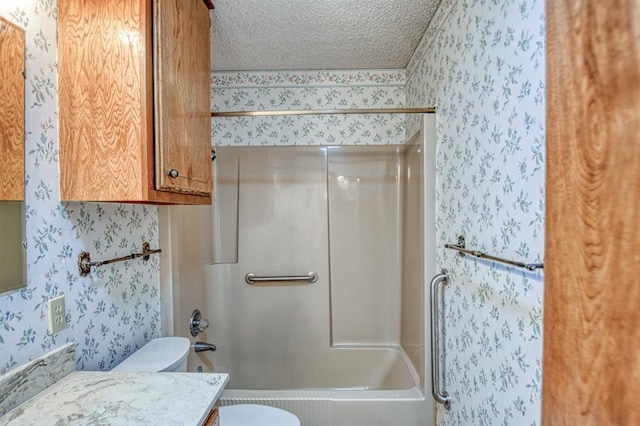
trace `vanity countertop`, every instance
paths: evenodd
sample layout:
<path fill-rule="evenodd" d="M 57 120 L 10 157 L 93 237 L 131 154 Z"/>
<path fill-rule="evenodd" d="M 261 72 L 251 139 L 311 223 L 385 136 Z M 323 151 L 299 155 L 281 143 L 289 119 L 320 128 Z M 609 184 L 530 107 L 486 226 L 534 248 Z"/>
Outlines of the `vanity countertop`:
<path fill-rule="evenodd" d="M 146 425 L 201 425 L 216 402 L 229 379 L 228 374 L 194 373 L 157 373 L 73 372 L 0 418 L 0 425 Z"/>

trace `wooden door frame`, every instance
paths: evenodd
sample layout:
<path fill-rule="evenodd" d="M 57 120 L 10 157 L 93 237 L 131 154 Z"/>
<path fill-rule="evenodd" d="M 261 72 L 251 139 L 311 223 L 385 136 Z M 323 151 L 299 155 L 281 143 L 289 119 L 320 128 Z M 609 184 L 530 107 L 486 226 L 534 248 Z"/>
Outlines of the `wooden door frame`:
<path fill-rule="evenodd" d="M 542 425 L 640 425 L 640 0 L 547 0 L 547 196 L 545 270 L 543 389 Z"/>

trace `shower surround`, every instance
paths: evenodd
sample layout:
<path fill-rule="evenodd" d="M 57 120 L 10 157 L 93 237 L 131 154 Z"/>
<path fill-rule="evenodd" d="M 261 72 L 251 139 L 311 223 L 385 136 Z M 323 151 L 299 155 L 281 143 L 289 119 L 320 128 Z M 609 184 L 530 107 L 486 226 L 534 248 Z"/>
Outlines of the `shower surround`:
<path fill-rule="evenodd" d="M 199 338 L 216 342 L 216 353 L 191 356 L 190 367 L 229 373 L 231 379 L 221 403 L 258 402 L 285 408 L 300 416 L 305 425 L 324 426 L 401 420 L 407 424 L 430 424 L 432 402 L 425 398 L 425 323 L 423 210 L 424 148 L 419 136 L 410 144 L 375 146 L 218 147 L 214 168 L 214 185 L 217 196 L 207 218 L 190 207 L 172 208 L 183 216 L 174 246 L 202 245 L 203 238 L 213 241 L 209 256 L 200 251 L 201 261 L 193 261 L 189 255 L 179 255 L 179 299 L 199 293 L 197 305 L 212 324 Z M 319 277 L 314 283 L 284 280 L 274 283 L 246 283 L 245 276 L 251 272 L 258 276 L 303 276 L 312 271 Z M 176 318 L 184 317 L 190 308 L 181 302 Z"/>

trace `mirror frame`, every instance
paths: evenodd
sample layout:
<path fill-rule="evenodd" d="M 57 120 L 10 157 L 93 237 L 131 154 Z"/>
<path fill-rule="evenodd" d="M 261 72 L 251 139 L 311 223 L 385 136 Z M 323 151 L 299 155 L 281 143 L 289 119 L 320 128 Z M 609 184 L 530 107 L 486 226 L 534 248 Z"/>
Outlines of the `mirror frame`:
<path fill-rule="evenodd" d="M 24 205 L 25 195 L 25 75 L 26 30 L 0 15 L 0 98 L 0 159 L 2 157 L 3 177 L 0 181 L 0 219 L 2 223 L 0 227 L 0 252 L 2 256 L 0 260 L 0 293 L 21 288 L 26 286 L 25 209 Z"/>

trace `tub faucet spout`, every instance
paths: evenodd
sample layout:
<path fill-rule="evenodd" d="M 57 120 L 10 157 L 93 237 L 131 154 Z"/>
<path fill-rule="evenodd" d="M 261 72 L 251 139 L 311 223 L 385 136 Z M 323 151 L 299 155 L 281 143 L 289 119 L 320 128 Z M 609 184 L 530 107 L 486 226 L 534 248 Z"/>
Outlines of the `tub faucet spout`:
<path fill-rule="evenodd" d="M 195 352 L 214 351 L 217 349 L 215 345 L 209 343 L 196 341 L 194 345 Z"/>

